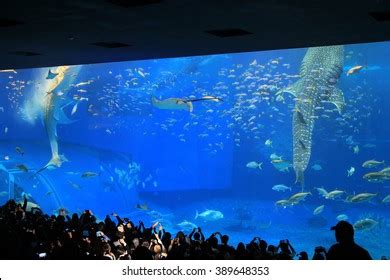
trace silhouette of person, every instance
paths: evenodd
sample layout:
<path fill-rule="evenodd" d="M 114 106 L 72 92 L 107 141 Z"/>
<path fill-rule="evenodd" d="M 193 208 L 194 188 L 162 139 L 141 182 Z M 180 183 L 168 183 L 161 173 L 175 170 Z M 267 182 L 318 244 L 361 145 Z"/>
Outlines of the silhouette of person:
<path fill-rule="evenodd" d="M 328 252 L 327 257 L 328 260 L 371 260 L 372 258 L 367 250 L 355 243 L 354 238 L 354 229 L 352 225 L 346 221 L 340 221 L 334 226 L 330 229 L 335 231 L 335 236 L 337 243 L 331 246 Z"/>
<path fill-rule="evenodd" d="M 308 256 L 307 252 L 303 251 L 298 254 L 297 255 L 300 261 L 301 260 L 307 260 L 309 259 Z"/>

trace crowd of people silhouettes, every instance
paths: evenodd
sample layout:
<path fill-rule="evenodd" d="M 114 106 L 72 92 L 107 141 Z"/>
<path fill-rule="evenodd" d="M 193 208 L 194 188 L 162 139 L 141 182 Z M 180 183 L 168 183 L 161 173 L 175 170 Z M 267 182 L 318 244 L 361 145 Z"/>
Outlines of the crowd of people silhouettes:
<path fill-rule="evenodd" d="M 108 215 L 103 222 L 97 222 L 96 218 L 91 211 L 87 210 L 80 215 L 74 213 L 71 217 L 63 210 L 56 215 L 46 215 L 38 207 L 26 212 L 27 198 L 23 205 L 17 204 L 14 200 L 10 200 L 0 208 L 0 231 L 2 235 L 0 242 L 1 259 L 92 259 L 127 260 L 196 259 L 218 260 L 222 259 L 253 260 L 290 260 L 294 259 L 309 260 L 308 252 L 301 252 L 297 254 L 289 240 L 281 240 L 278 245 L 272 245 L 257 237 L 247 244 L 240 242 L 235 248 L 229 244 L 229 236 L 216 232 L 206 239 L 201 228 L 194 228 L 188 236 L 181 231 L 173 235 L 165 230 L 158 222 L 147 228 L 141 221 L 136 225 L 129 219 L 120 217 L 113 212 L 114 222 Z M 336 243 L 327 250 L 323 247 L 316 247 L 312 259 L 319 260 L 368 260 L 372 258 L 367 251 L 354 242 L 354 227 L 346 221 L 341 221 L 331 229 L 335 231 Z"/>

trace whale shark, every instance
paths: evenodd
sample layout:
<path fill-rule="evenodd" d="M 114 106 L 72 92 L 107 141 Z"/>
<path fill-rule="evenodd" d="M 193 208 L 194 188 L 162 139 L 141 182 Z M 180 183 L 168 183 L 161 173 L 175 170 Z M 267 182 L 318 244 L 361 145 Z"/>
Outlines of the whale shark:
<path fill-rule="evenodd" d="M 300 69 L 300 79 L 293 84 L 282 91 L 287 92 L 295 96 L 295 104 L 293 112 L 292 124 L 293 142 L 293 166 L 296 176 L 296 183 L 300 183 L 304 189 L 304 173 L 308 165 L 311 156 L 312 146 L 312 137 L 315 121 L 318 117 L 316 114 L 316 107 L 320 107 L 325 103 L 334 103 L 340 114 L 345 105 L 343 93 L 337 86 L 341 74 L 343 70 L 344 60 L 344 48 L 341 44 L 335 46 L 313 47 L 308 49 L 302 61 Z"/>
<path fill-rule="evenodd" d="M 68 124 L 74 122 L 66 116 L 63 110 L 64 108 L 73 103 L 73 100 L 67 98 L 67 93 L 80 68 L 79 66 L 58 66 L 54 72 L 58 74 L 46 85 L 46 93 L 43 97 L 42 104 L 43 114 L 42 118 L 49 141 L 51 150 L 51 158 L 47 164 L 36 172 L 36 174 L 46 169 L 60 168 L 63 162 L 67 161 L 64 155 L 59 155 L 57 131 L 57 124 Z"/>

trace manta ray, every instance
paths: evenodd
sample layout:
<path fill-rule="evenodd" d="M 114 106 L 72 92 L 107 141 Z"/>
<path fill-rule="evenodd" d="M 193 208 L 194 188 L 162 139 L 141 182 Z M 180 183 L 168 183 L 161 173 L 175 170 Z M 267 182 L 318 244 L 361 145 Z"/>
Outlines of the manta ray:
<path fill-rule="evenodd" d="M 335 105 L 340 113 L 344 106 L 344 99 L 342 91 L 336 87 L 343 68 L 344 60 L 344 47 L 340 45 L 338 46 L 314 47 L 308 49 L 302 61 L 300 69 L 300 79 L 291 86 L 281 92 L 287 92 L 295 96 L 295 106 L 293 112 L 292 128 L 293 138 L 293 166 L 296 176 L 296 183 L 300 183 L 304 188 L 304 172 L 308 165 L 311 156 L 312 144 L 312 136 L 315 120 L 319 116 L 316 116 L 316 107 L 320 107 L 324 103 L 331 103 Z"/>
<path fill-rule="evenodd" d="M 59 73 L 54 73 L 50 71 L 52 70 L 49 70 L 47 75 L 46 79 L 54 79 L 58 74 Z"/>
<path fill-rule="evenodd" d="M 204 101 L 213 101 L 217 102 L 222 101 L 222 99 L 217 97 L 209 96 L 205 96 L 201 98 L 195 99 L 189 99 L 173 98 L 169 98 L 162 100 L 157 99 L 157 98 L 152 96 L 151 101 L 152 105 L 157 108 L 159 109 L 168 110 L 185 110 L 189 112 L 193 112 L 193 102 Z"/>

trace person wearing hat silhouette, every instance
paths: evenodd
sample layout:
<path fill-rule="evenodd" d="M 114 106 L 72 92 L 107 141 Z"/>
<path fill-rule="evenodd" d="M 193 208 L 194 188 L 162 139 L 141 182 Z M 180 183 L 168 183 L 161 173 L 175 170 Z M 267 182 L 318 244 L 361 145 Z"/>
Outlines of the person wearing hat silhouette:
<path fill-rule="evenodd" d="M 367 250 L 355 243 L 354 238 L 354 229 L 352 225 L 346 221 L 340 221 L 334 226 L 330 228 L 335 231 L 335 236 L 337 243 L 331 246 L 328 252 L 327 257 L 328 260 L 371 260 L 372 258 Z"/>

